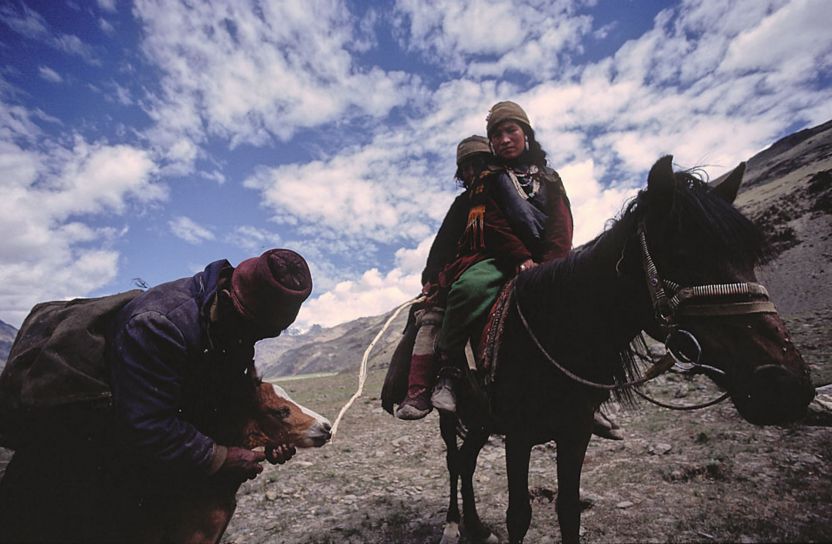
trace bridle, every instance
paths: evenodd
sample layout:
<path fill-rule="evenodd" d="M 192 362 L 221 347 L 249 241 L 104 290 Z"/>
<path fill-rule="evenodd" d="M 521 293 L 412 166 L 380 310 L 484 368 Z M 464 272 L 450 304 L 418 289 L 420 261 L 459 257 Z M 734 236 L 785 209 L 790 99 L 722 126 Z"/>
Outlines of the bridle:
<path fill-rule="evenodd" d="M 746 282 L 723 284 L 709 284 L 683 287 L 672 281 L 661 278 L 648 248 L 645 223 L 641 220 L 637 231 L 648 292 L 650 296 L 654 319 L 665 337 L 666 354 L 651 365 L 642 378 L 615 385 L 603 384 L 584 379 L 560 365 L 544 348 L 532 330 L 522 311 L 518 297 L 515 291 L 515 305 L 522 324 L 537 347 L 549 362 L 574 381 L 590 387 L 607 390 L 619 390 L 641 385 L 673 368 L 686 375 L 702 374 L 728 377 L 725 371 L 701 362 L 702 348 L 695 334 L 680 327 L 678 318 L 690 316 L 712 316 L 745 315 L 777 312 L 764 286 L 758 283 Z M 728 398 L 728 391 L 718 398 L 699 405 L 685 406 L 665 404 L 635 390 L 636 394 L 657 405 L 675 410 L 690 410 L 713 405 Z M 742 297 L 750 300 L 739 302 L 718 302 L 727 297 Z M 623 252 L 619 263 L 623 260 Z"/>

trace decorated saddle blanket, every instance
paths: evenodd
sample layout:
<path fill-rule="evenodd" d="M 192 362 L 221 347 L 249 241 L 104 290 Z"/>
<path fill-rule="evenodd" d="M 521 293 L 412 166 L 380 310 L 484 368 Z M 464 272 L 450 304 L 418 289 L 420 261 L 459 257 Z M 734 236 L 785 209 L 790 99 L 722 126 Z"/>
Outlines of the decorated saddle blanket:
<path fill-rule="evenodd" d="M 514 287 L 516 279 L 512 277 L 501 289 L 495 302 L 490 309 L 482 334 L 479 347 L 478 368 L 482 371 L 486 385 L 490 385 L 494 380 L 498 364 L 498 356 L 503 336 L 506 321 L 513 298 Z"/>

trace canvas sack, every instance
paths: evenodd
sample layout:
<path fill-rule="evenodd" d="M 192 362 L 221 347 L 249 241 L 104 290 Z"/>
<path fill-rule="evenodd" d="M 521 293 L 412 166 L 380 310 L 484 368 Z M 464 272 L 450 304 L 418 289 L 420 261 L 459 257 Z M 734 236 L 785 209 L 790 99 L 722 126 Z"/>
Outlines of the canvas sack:
<path fill-rule="evenodd" d="M 59 407 L 74 403 L 91 402 L 107 403 L 111 397 L 108 368 L 105 359 L 107 325 L 119 310 L 143 291 L 135 290 L 98 298 L 45 302 L 36 305 L 24 321 L 11 348 L 6 366 L 0 376 L 0 445 L 16 447 L 32 420 Z"/>

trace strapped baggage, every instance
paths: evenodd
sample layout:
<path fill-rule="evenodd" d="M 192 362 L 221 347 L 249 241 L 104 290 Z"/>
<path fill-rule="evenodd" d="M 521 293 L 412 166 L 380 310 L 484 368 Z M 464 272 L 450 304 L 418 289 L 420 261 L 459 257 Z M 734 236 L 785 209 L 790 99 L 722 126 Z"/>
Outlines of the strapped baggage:
<path fill-rule="evenodd" d="M 77 403 L 90 403 L 107 404 L 111 396 L 108 368 L 105 359 L 107 326 L 119 310 L 143 291 L 135 290 L 98 298 L 38 303 L 23 322 L 10 351 L 7 363 L 0 376 L 0 445 L 13 448 L 24 439 L 32 420 L 62 406 Z"/>

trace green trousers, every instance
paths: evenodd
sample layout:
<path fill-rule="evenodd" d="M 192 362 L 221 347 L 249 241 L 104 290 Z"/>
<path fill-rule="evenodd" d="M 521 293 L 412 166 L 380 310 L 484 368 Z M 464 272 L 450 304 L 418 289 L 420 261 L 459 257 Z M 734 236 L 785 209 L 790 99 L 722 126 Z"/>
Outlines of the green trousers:
<path fill-rule="evenodd" d="M 445 313 L 439 338 L 439 348 L 446 352 L 463 350 L 468 339 L 474 331 L 474 327 L 480 324 L 496 299 L 502 286 L 508 279 L 508 275 L 498 268 L 495 259 L 487 259 L 471 266 L 452 285 L 448 293 Z"/>

